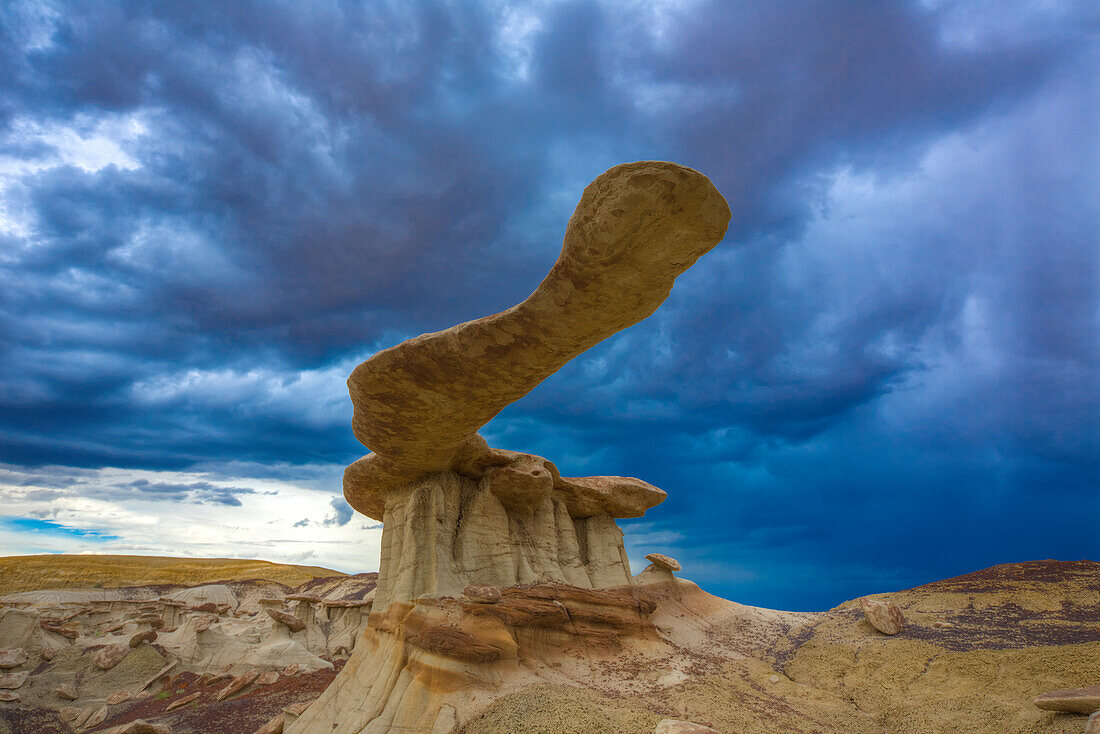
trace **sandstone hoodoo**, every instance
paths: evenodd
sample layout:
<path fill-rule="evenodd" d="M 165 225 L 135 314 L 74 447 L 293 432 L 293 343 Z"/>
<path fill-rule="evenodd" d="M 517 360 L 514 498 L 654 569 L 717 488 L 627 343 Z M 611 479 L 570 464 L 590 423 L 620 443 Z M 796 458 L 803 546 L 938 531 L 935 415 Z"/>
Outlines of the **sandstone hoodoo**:
<path fill-rule="evenodd" d="M 651 315 L 669 295 L 675 279 L 720 242 L 731 218 L 727 202 L 704 175 L 677 164 L 651 161 L 617 165 L 588 185 L 566 229 L 561 256 L 532 295 L 507 311 L 412 339 L 376 354 L 354 370 L 347 383 L 354 408 L 353 433 L 372 452 L 346 469 L 343 493 L 354 509 L 384 524 L 380 574 L 367 629 L 347 665 L 321 698 L 285 730 L 292 732 L 450 731 L 472 713 L 479 696 L 447 697 L 452 690 L 501 690 L 524 678 L 522 663 L 577 648 L 597 656 L 617 649 L 625 639 L 657 639 L 650 617 L 656 606 L 637 591 L 616 519 L 639 517 L 666 497 L 663 491 L 639 479 L 624 477 L 562 477 L 554 463 L 540 456 L 491 448 L 476 431 L 584 350 Z"/>

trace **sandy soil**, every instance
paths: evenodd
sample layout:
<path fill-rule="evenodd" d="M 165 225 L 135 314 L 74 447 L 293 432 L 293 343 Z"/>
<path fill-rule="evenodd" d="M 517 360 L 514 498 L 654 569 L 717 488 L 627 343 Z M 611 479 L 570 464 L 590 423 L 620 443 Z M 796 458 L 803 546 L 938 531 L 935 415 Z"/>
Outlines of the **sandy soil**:
<path fill-rule="evenodd" d="M 157 584 L 196 585 L 215 582 L 254 579 L 273 581 L 289 586 L 296 586 L 317 578 L 340 577 L 346 574 L 320 567 L 277 564 L 259 560 L 205 559 L 110 555 L 52 555 L 0 557 L 0 596 L 30 590 L 131 586 Z"/>

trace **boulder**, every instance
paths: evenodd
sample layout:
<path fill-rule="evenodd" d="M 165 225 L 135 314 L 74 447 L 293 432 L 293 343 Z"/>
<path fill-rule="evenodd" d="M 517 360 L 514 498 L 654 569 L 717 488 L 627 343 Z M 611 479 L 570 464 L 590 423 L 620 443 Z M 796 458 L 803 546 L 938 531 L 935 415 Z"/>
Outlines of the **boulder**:
<path fill-rule="evenodd" d="M 104 647 L 97 651 L 93 659 L 94 666 L 102 670 L 108 670 L 114 667 L 126 657 L 131 648 L 127 645 L 119 643 L 114 643 Z"/>
<path fill-rule="evenodd" d="M 44 646 L 39 653 L 41 658 L 45 661 L 51 661 L 56 655 L 56 649 L 48 646 Z"/>
<path fill-rule="evenodd" d="M 904 628 L 905 620 L 902 612 L 899 606 L 892 602 L 872 599 L 864 597 L 859 600 L 860 606 L 868 622 L 878 631 L 887 635 L 896 635 Z"/>
<path fill-rule="evenodd" d="M 654 730 L 654 734 L 720 734 L 717 730 L 703 725 L 687 721 L 679 720 L 665 719 L 658 723 Z"/>
<path fill-rule="evenodd" d="M 28 661 L 28 657 L 24 648 L 14 648 L 8 649 L 0 650 L 0 669 L 9 669 L 19 667 Z"/>
<path fill-rule="evenodd" d="M 644 558 L 659 568 L 667 570 L 671 572 L 677 572 L 681 570 L 681 566 L 678 561 L 666 555 L 658 553 L 649 553 Z"/>
<path fill-rule="evenodd" d="M 1100 710 L 1100 685 L 1086 687 L 1054 690 L 1040 695 L 1033 700 L 1034 705 L 1041 709 L 1048 710 L 1084 714 L 1091 714 Z"/>
<path fill-rule="evenodd" d="M 284 611 L 268 608 L 264 611 L 276 622 L 284 625 L 292 632 L 299 632 L 305 629 L 306 625 L 305 622 L 294 615 Z"/>
<path fill-rule="evenodd" d="M 472 584 L 465 587 L 463 591 L 463 597 L 468 601 L 475 603 L 494 603 L 499 602 L 501 598 L 501 594 L 497 587 L 487 584 Z"/>
<path fill-rule="evenodd" d="M 75 700 L 79 697 L 74 684 L 60 684 L 55 691 L 58 697 L 68 700 Z"/>

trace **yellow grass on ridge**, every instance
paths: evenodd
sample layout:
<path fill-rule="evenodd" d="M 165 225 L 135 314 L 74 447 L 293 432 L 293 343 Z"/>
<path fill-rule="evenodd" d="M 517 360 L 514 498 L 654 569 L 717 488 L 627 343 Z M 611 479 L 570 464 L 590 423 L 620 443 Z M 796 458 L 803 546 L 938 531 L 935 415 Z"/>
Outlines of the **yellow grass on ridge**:
<path fill-rule="evenodd" d="M 68 588 L 113 587 L 154 584 L 194 585 L 224 581 L 263 579 L 294 587 L 313 578 L 346 576 L 340 572 L 320 567 L 279 564 L 266 561 L 217 558 L 181 558 L 148 556 L 48 554 L 0 557 L 0 595 L 25 591 Z"/>

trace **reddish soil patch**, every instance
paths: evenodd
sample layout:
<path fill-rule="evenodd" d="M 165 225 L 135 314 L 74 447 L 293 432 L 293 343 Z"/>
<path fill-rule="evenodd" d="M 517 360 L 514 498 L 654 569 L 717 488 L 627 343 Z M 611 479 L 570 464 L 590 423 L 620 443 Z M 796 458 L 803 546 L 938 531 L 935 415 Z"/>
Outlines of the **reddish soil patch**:
<path fill-rule="evenodd" d="M 245 734 L 256 730 L 291 704 L 315 700 L 329 685 L 346 661 L 335 661 L 335 669 L 280 677 L 276 683 L 266 686 L 251 685 L 230 699 L 218 702 L 215 697 L 228 681 L 224 680 L 205 686 L 201 677 L 187 671 L 168 680 L 154 697 L 116 706 L 103 724 L 88 731 L 96 732 L 138 719 L 170 724 L 175 733 L 239 732 Z M 164 710 L 173 701 L 197 692 L 201 694 L 198 699 L 170 712 Z M 14 731 L 40 731 L 33 727 Z M 60 728 L 57 732 L 68 732 L 68 728 Z M 42 729 L 45 734 L 54 730 Z"/>

